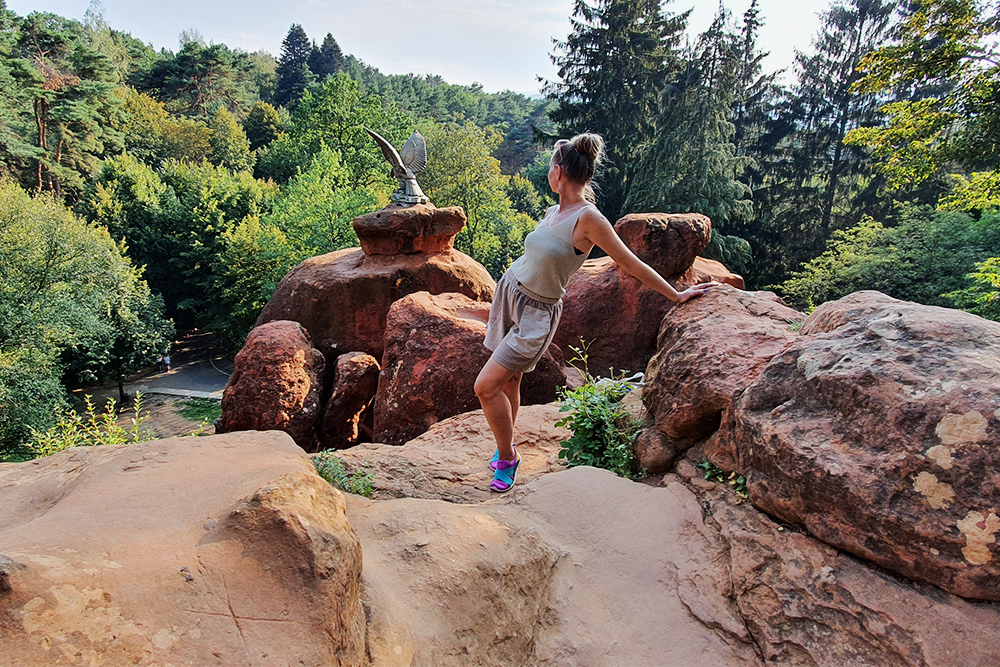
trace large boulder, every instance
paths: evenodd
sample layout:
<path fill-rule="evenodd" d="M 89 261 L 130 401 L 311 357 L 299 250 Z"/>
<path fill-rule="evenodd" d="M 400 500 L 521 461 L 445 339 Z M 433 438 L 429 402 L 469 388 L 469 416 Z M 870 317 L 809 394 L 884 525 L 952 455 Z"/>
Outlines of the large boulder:
<path fill-rule="evenodd" d="M 324 408 L 320 434 L 324 447 L 338 449 L 351 447 L 357 444 L 362 435 L 366 435 L 370 440 L 371 432 L 365 433 L 379 379 L 380 365 L 374 357 L 362 352 L 351 352 L 338 356 L 336 364 L 336 373 L 332 383 L 332 390 Z"/>
<path fill-rule="evenodd" d="M 353 223 L 363 248 L 349 248 L 305 260 L 286 275 L 257 320 L 257 324 L 280 319 L 298 321 L 313 335 L 316 345 L 331 363 L 338 356 L 349 351 L 363 351 L 381 360 L 386 319 L 390 306 L 399 299 L 414 292 L 425 291 L 435 294 L 450 292 L 463 294 L 471 299 L 489 302 L 493 297 L 495 282 L 483 266 L 468 256 L 453 249 L 453 238 L 465 224 L 465 213 L 458 207 L 440 209 L 428 204 L 402 208 L 391 207 L 356 218 Z"/>
<path fill-rule="evenodd" d="M 9 590 L 0 593 L 0 664 L 20 667 L 168 665 L 365 665 L 365 618 L 359 595 L 362 562 L 360 545 L 346 517 L 344 497 L 316 475 L 307 457 L 286 434 L 272 432 L 179 438 L 129 445 L 71 449 L 48 458 L 19 464 L 0 465 L 0 565 L 8 575 Z"/>
<path fill-rule="evenodd" d="M 434 294 L 419 292 L 401 299 L 392 305 L 387 318 L 382 369 L 374 405 L 375 423 L 374 441 L 398 446 L 424 432 L 441 419 L 479 408 L 479 402 L 473 388 L 479 371 L 491 355 L 483 344 L 491 304 L 470 299 L 460 294 Z M 547 353 L 534 371 L 523 376 L 521 392 L 522 405 L 552 402 L 556 397 L 556 387 L 565 384 L 565 375 L 551 353 Z"/>
<path fill-rule="evenodd" d="M 376 502 L 348 496 L 348 514 L 364 548 L 363 596 L 369 621 L 367 649 L 374 665 L 465 665 L 469 664 L 556 665 L 702 666 L 783 664 L 837 666 L 851 664 L 936 667 L 995 664 L 1000 633 L 1000 606 L 993 604 L 972 604 L 932 587 L 906 582 L 774 521 L 734 495 L 727 484 L 704 481 L 688 460 L 658 488 L 618 478 L 606 471 L 581 466 L 540 477 L 491 502 L 473 505 L 412 498 Z"/>
<path fill-rule="evenodd" d="M 353 227 L 359 239 L 362 249 L 367 256 L 446 252 L 453 248 L 454 237 L 466 224 L 466 215 L 461 207 L 436 208 L 432 203 L 405 207 L 391 207 L 354 218 Z"/>
<path fill-rule="evenodd" d="M 624 272 L 608 256 L 586 261 L 581 269 L 568 282 L 561 321 L 553 341 L 567 359 L 572 359 L 575 354 L 571 348 L 579 346 L 581 338 L 589 344 L 588 361 L 591 372 L 596 375 L 608 375 L 610 370 L 642 371 L 656 350 L 656 340 L 661 320 L 675 303 Z M 669 214 L 652 213 L 629 215 L 618 221 L 614 227 L 626 244 L 645 262 L 654 268 L 678 290 L 712 279 L 743 287 L 742 279 L 726 270 L 721 264 L 702 262 L 695 268 L 696 257 L 708 245 L 711 229 L 709 218 L 698 214 Z"/>
<path fill-rule="evenodd" d="M 725 285 L 669 311 L 663 319 L 658 337 L 657 352 L 648 365 L 642 395 L 647 410 L 644 429 L 635 443 L 640 466 L 652 474 L 666 472 L 677 457 L 697 442 L 705 439 L 719 428 L 723 414 L 743 390 L 754 381 L 769 361 L 799 335 L 793 331 L 806 317 L 787 306 L 771 292 L 747 292 Z M 732 470 L 733 462 L 712 457 L 716 464 Z"/>
<path fill-rule="evenodd" d="M 295 442 L 308 451 L 317 451 L 319 444 L 316 430 L 321 413 L 320 405 L 325 365 L 324 356 L 313 347 L 309 335 L 298 323 L 291 321 L 274 321 L 255 328 L 248 336 L 243 348 L 235 357 L 234 370 L 225 387 L 222 402 L 222 415 L 215 430 L 219 433 L 253 430 L 281 430 L 291 435 Z"/>
<path fill-rule="evenodd" d="M 372 498 L 382 499 L 409 497 L 446 500 L 450 502 L 471 503 L 484 501 L 496 496 L 488 490 L 493 473 L 486 465 L 497 445 L 481 409 L 441 420 L 402 447 L 377 443 L 364 443 L 337 453 L 350 475 L 358 471 L 374 473 Z M 554 425 L 562 416 L 558 403 L 520 407 L 513 440 L 523 461 L 518 473 L 518 483 L 522 484 L 545 474 L 564 469 L 564 464 L 558 458 L 561 443 L 572 435 L 571 431 Z"/>
<path fill-rule="evenodd" d="M 804 322 L 805 334 L 776 356 L 739 399 L 719 436 L 746 472 L 751 499 L 761 510 L 803 527 L 820 539 L 911 578 L 932 583 L 950 592 L 972 599 L 1000 600 L 1000 549 L 996 542 L 1000 522 L 1000 325 L 964 312 L 903 302 L 870 292 L 823 305 Z"/>

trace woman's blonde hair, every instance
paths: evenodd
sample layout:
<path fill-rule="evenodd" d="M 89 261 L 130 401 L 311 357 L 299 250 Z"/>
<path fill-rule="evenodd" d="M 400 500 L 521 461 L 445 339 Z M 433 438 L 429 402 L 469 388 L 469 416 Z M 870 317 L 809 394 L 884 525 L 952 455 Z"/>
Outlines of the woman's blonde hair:
<path fill-rule="evenodd" d="M 597 168 L 603 160 L 605 142 L 600 135 L 592 133 L 584 133 L 575 136 L 570 140 L 559 140 L 555 145 L 553 153 L 553 162 L 561 168 L 569 181 L 585 185 L 584 194 L 585 198 L 592 202 L 596 199 L 592 182 Z"/>

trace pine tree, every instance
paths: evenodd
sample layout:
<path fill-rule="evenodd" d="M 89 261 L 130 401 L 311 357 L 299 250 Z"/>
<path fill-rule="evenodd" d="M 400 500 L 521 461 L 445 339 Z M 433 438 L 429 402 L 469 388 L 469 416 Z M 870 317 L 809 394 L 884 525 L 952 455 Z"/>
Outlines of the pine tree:
<path fill-rule="evenodd" d="M 317 81 L 321 83 L 328 77 L 341 69 L 343 62 L 343 54 L 338 44 L 331 33 L 327 33 L 323 41 L 322 46 L 318 46 L 314 43 L 308 58 L 307 63 L 312 73 L 317 77 Z"/>
<path fill-rule="evenodd" d="M 299 100 L 310 82 L 308 78 L 308 62 L 312 49 L 312 45 L 301 25 L 293 24 L 283 41 L 276 71 L 276 85 L 274 95 L 274 103 L 278 106 L 291 106 Z"/>
<path fill-rule="evenodd" d="M 547 82 L 544 91 L 559 104 L 549 117 L 558 124 L 558 133 L 566 137 L 582 132 L 598 132 L 606 138 L 608 162 L 600 176 L 600 205 L 612 221 L 622 212 L 641 149 L 651 140 L 660 91 L 664 83 L 680 66 L 675 50 L 685 28 L 689 12 L 671 15 L 663 11 L 660 0 L 597 0 L 593 6 L 582 0 L 575 0 L 571 32 L 566 41 L 556 43 L 556 50 L 562 54 L 550 56 L 558 68 L 559 82 Z"/>
<path fill-rule="evenodd" d="M 735 128 L 731 120 L 737 69 L 736 37 L 727 29 L 728 13 L 721 8 L 709 29 L 699 37 L 697 46 L 688 56 L 685 68 L 664 90 L 661 110 L 656 123 L 656 137 L 644 153 L 627 199 L 626 208 L 631 211 L 699 212 L 711 218 L 713 225 L 713 243 L 708 254 L 741 271 L 748 258 L 748 246 L 740 239 L 722 236 L 720 232 L 736 220 L 747 220 L 750 216 L 749 189 L 736 178 L 749 158 L 736 157 L 733 142 Z"/>

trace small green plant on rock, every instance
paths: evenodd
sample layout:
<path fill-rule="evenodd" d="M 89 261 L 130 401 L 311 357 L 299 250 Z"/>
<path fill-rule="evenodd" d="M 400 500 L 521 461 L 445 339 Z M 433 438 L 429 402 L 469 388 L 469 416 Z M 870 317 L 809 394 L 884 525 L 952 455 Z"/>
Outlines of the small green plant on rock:
<path fill-rule="evenodd" d="M 556 422 L 557 426 L 569 428 L 573 433 L 572 437 L 562 442 L 559 457 L 569 466 L 587 465 L 607 469 L 622 477 L 635 478 L 635 458 L 632 445 L 641 428 L 641 421 L 629 414 L 621 401 L 633 390 L 634 386 L 621 377 L 607 378 L 596 378 L 590 375 L 587 365 L 587 344 L 581 340 L 581 346 L 570 348 L 576 355 L 568 364 L 580 372 L 585 382 L 575 389 L 558 388 L 562 404 L 559 410 L 570 414 Z"/>
<path fill-rule="evenodd" d="M 108 399 L 103 412 L 97 412 L 89 395 L 84 398 L 86 408 L 83 414 L 73 410 L 66 410 L 59 413 L 56 424 L 44 432 L 32 430 L 32 439 L 27 446 L 35 458 L 49 456 L 72 447 L 83 446 L 120 445 L 136 443 L 155 439 L 156 435 L 144 425 L 151 417 L 142 412 L 141 393 L 137 392 L 133 404 L 135 416 L 130 420 L 131 424 L 126 428 L 118 423 L 118 412 L 113 398 Z"/>
<path fill-rule="evenodd" d="M 334 450 L 325 450 L 315 457 L 313 461 L 318 474 L 330 484 L 346 492 L 370 498 L 374 492 L 373 484 L 374 472 L 365 473 L 360 469 L 349 475 L 341 460 L 334 454 Z"/>
<path fill-rule="evenodd" d="M 745 501 L 749 497 L 745 478 L 746 477 L 735 472 L 727 473 L 707 460 L 700 460 L 695 462 L 696 467 L 704 471 L 704 479 L 711 481 L 722 483 L 728 482 L 735 494 Z"/>

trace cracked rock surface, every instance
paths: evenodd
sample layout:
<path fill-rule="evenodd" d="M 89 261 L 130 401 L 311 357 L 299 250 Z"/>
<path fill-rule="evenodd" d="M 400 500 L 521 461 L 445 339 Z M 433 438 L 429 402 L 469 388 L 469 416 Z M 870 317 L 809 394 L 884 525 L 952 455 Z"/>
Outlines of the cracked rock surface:
<path fill-rule="evenodd" d="M 157 665 L 361 665 L 363 658 L 365 620 L 358 598 L 361 566 L 361 548 L 346 518 L 344 497 L 316 475 L 307 457 L 286 434 L 275 432 L 248 432 L 201 438 L 174 438 L 128 446 L 78 447 L 42 460 L 0 466 L 0 559 L 10 590 L 0 589 L 0 660 L 2 667 Z"/>

